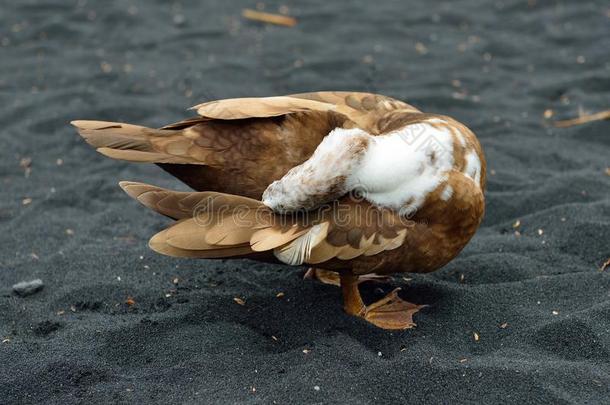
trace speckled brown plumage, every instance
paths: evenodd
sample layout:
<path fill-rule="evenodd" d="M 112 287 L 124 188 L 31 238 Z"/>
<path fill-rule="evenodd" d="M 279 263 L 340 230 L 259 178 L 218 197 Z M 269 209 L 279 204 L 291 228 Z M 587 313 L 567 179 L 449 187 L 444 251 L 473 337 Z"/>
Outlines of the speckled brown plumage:
<path fill-rule="evenodd" d="M 367 306 L 355 294 L 358 276 L 371 273 L 428 272 L 441 267 L 457 255 L 474 234 L 483 217 L 484 207 L 485 163 L 480 145 L 472 132 L 462 124 L 448 117 L 423 113 L 408 104 L 380 95 L 344 92 L 317 92 L 278 97 L 221 100 L 200 104 L 194 108 L 200 116 L 155 129 L 126 124 L 94 121 L 74 121 L 79 133 L 100 152 L 110 157 L 131 161 L 155 163 L 200 192 L 175 192 L 139 183 L 121 182 L 125 191 L 146 206 L 177 221 L 174 225 L 151 238 L 150 246 L 156 251 L 173 256 L 208 258 L 243 256 L 266 261 L 281 261 L 292 264 L 310 264 L 340 273 L 347 312 L 364 318 L 380 327 L 398 329 L 414 326 L 411 316 L 420 308 L 404 302 L 395 295 L 382 302 Z M 372 135 L 384 135 L 419 122 L 451 133 L 453 167 L 413 214 L 406 216 L 394 210 L 376 206 L 352 194 L 341 196 L 333 203 L 303 211 L 284 214 L 274 212 L 259 201 L 267 187 L 310 158 L 323 139 L 335 128 L 359 128 Z M 469 167 L 468 155 L 474 153 L 480 162 L 476 183 Z M 339 174 L 328 179 L 330 191 L 335 177 L 338 188 L 344 178 Z M 440 157 L 434 152 L 429 155 L 431 165 Z"/>

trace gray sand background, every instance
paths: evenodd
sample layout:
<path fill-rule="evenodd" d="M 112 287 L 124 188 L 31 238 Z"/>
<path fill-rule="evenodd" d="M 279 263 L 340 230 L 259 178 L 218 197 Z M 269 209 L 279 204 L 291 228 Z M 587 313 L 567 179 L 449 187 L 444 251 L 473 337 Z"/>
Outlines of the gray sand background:
<path fill-rule="evenodd" d="M 4 1 L 0 1 L 0 398 L 0 403 L 396 403 L 607 403 L 610 393 L 610 273 L 597 270 L 610 256 L 610 130 L 609 121 L 563 129 L 552 128 L 543 117 L 545 110 L 555 120 L 610 108 L 610 8 L 605 1 L 352 1 L 264 2 L 266 11 L 276 12 L 284 5 L 299 22 L 294 28 L 261 25 L 240 18 L 242 7 L 256 8 L 256 2 L 202 1 Z M 489 169 L 486 218 L 478 233 L 460 256 L 435 274 L 397 276 L 391 285 L 364 287 L 365 298 L 374 300 L 400 285 L 405 299 L 431 305 L 416 316 L 418 328 L 402 332 L 384 332 L 343 313 L 337 288 L 300 280 L 304 269 L 239 260 L 197 261 L 166 258 L 147 250 L 146 241 L 168 222 L 129 199 L 116 184 L 120 180 L 136 180 L 176 189 L 187 188 L 155 166 L 113 161 L 95 153 L 67 123 L 73 119 L 99 119 L 157 126 L 189 117 L 186 107 L 215 98 L 275 95 L 316 90 L 352 90 L 376 92 L 403 99 L 426 111 L 450 114 L 476 131 L 486 152 Z M 11 292 L 13 283 L 41 278 L 45 288 L 24 298 Z M 245 306 L 235 304 L 233 297 L 244 298 Z"/>

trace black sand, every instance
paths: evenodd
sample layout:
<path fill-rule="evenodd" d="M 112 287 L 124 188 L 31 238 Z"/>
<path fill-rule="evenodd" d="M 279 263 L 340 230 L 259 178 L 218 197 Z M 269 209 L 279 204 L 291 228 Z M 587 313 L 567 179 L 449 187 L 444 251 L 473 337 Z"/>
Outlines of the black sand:
<path fill-rule="evenodd" d="M 610 9 L 605 1 L 513 1 L 391 2 L 375 1 L 286 3 L 300 22 L 292 28 L 259 25 L 240 18 L 242 7 L 256 7 L 256 2 L 202 1 L 4 1 L 0 10 L 0 350 L 0 404 L 103 402 L 140 403 L 501 403 L 608 403 L 610 394 L 610 273 L 598 269 L 610 255 L 610 137 L 610 121 L 557 130 L 544 122 L 544 110 L 553 110 L 552 120 L 610 108 Z M 388 333 L 342 313 L 338 289 L 300 280 L 303 269 L 264 265 L 242 260 L 210 261 L 177 260 L 150 253 L 145 241 L 167 222 L 129 199 L 117 186 L 119 179 L 137 180 L 172 188 L 185 188 L 157 167 L 113 161 L 95 153 L 67 124 L 71 119 L 102 119 L 156 126 L 190 116 L 183 108 L 216 97 L 275 95 L 323 89 L 372 91 L 404 99 L 427 111 L 450 114 L 470 126 L 482 140 L 491 172 L 488 183 L 486 220 L 476 236 L 459 257 L 435 274 L 396 276 L 393 285 L 369 286 L 363 290 L 370 301 L 399 285 L 404 298 L 431 305 L 416 316 L 417 329 Z M 11 291 L 12 284 L 38 278 L 46 284 L 40 292 L 22 298 Z M 277 12 L 280 3 L 266 2 L 266 11 Z M 245 299 L 244 307 L 233 302 L 234 296 Z M 27 159 L 31 157 L 31 173 L 26 177 Z"/>

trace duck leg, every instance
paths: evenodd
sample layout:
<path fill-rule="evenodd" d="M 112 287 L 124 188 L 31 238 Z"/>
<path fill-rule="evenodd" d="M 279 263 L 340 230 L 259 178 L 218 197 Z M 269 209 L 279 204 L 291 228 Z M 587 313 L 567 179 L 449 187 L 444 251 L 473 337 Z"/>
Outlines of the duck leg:
<path fill-rule="evenodd" d="M 378 327 L 385 329 L 398 329 L 398 330 L 411 328 L 416 325 L 412 317 L 425 305 L 418 305 L 407 302 L 401 299 L 398 295 L 399 287 L 380 300 L 367 306 L 362 300 L 358 287 L 358 276 L 344 273 L 340 275 L 340 283 L 342 290 L 344 305 L 344 309 L 348 314 L 361 317 Z"/>
<path fill-rule="evenodd" d="M 327 270 L 311 267 L 313 268 L 309 268 L 303 277 L 305 279 L 314 279 L 319 281 L 325 284 L 340 286 L 340 277 L 338 273 L 334 271 Z M 369 281 L 372 282 L 382 283 L 391 281 L 391 277 L 387 276 L 384 276 L 372 273 L 358 277 L 358 284 Z"/>

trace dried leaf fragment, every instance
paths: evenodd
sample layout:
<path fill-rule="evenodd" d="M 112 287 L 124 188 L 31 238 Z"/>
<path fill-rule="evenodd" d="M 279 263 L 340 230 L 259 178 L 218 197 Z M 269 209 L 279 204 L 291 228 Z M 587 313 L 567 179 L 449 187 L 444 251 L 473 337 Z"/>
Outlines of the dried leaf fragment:
<path fill-rule="evenodd" d="M 247 19 L 266 23 L 291 27 L 295 26 L 297 22 L 295 18 L 287 16 L 282 15 L 263 12 L 250 9 L 242 9 L 242 16 Z"/>
<path fill-rule="evenodd" d="M 20 159 L 20 167 L 24 168 L 25 169 L 31 166 L 32 160 L 30 157 L 24 157 Z"/>
<path fill-rule="evenodd" d="M 24 173 L 25 177 L 29 177 L 29 176 L 31 172 L 31 167 L 32 159 L 29 157 L 22 157 L 20 161 L 20 166 L 24 171 Z"/>
<path fill-rule="evenodd" d="M 576 118 L 566 120 L 556 121 L 554 122 L 554 126 L 562 128 L 574 126 L 601 120 L 606 120 L 610 119 L 610 110 L 601 111 L 593 114 L 586 115 L 582 115 Z"/>
<path fill-rule="evenodd" d="M 428 49 L 423 43 L 419 42 L 418 41 L 415 45 L 416 52 L 419 54 L 423 55 L 428 53 Z"/>
<path fill-rule="evenodd" d="M 234 297 L 233 299 L 235 303 L 239 304 L 240 305 L 244 306 L 246 302 L 242 299 L 238 297 Z"/>

